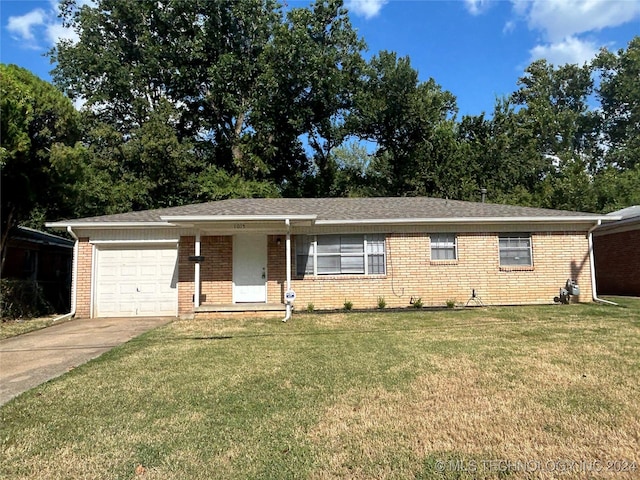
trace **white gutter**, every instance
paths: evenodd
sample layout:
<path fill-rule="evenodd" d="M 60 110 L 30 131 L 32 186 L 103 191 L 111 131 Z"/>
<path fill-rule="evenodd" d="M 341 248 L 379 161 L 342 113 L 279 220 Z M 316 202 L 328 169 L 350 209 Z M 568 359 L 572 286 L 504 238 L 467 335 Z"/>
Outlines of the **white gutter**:
<path fill-rule="evenodd" d="M 203 215 L 181 216 L 163 216 L 159 217 L 164 221 L 169 222 L 226 222 L 255 221 L 292 221 L 290 220 L 299 221 L 301 220 L 312 221 L 316 219 L 317 215 L 313 214 L 314 215 L 232 215 Z"/>
<path fill-rule="evenodd" d="M 286 252 L 286 291 L 289 291 L 291 288 L 291 253 L 290 222 L 290 218 L 285 219 L 285 224 L 287 229 L 286 234 L 286 240 L 285 244 Z M 286 313 L 285 318 L 281 321 L 286 322 L 291 318 L 292 314 L 292 306 L 290 301 L 286 301 Z"/>
<path fill-rule="evenodd" d="M 78 269 L 78 260 L 79 242 L 78 238 L 72 230 L 71 226 L 67 226 L 67 231 L 75 241 L 73 249 L 72 270 L 71 306 L 70 312 L 54 319 L 53 323 L 71 318 L 75 316 L 77 303 L 76 299 L 77 295 Z"/>
<path fill-rule="evenodd" d="M 260 221 L 309 221 L 319 225 L 358 225 L 381 224 L 414 224 L 474 223 L 478 224 L 489 223 L 501 223 L 505 222 L 516 223 L 588 223 L 601 220 L 606 222 L 620 220 L 622 216 L 582 216 L 522 217 L 457 217 L 415 218 L 394 218 L 317 220 L 317 214 L 307 215 L 213 215 L 175 216 L 160 216 L 162 221 L 102 222 L 51 222 L 44 225 L 50 228 L 66 229 L 67 227 L 96 229 L 107 228 L 124 228 L 175 227 L 178 222 L 227 222 Z"/>
<path fill-rule="evenodd" d="M 89 228 L 93 229 L 110 228 L 136 228 L 145 227 L 143 228 L 152 227 L 169 227 L 176 226 L 166 222 L 154 222 L 135 221 L 131 222 L 55 222 L 45 223 L 45 227 L 64 229 L 69 227 L 78 228 Z"/>
<path fill-rule="evenodd" d="M 441 223 L 476 223 L 480 224 L 485 223 L 504 223 L 504 222 L 517 223 L 589 223 L 602 220 L 613 221 L 620 219 L 620 217 L 584 216 L 567 216 L 563 217 L 448 217 L 426 218 L 402 218 L 380 219 L 318 220 L 314 223 L 317 225 L 338 225 L 361 224 L 409 224 L 414 223 L 418 224 Z"/>
<path fill-rule="evenodd" d="M 614 305 L 619 305 L 617 303 L 602 299 L 597 296 L 597 290 L 595 268 L 594 256 L 593 239 L 593 231 L 601 225 L 601 220 L 599 219 L 593 227 L 589 229 L 588 234 L 589 259 L 590 263 L 591 274 L 591 278 L 592 296 L 594 301 Z"/>

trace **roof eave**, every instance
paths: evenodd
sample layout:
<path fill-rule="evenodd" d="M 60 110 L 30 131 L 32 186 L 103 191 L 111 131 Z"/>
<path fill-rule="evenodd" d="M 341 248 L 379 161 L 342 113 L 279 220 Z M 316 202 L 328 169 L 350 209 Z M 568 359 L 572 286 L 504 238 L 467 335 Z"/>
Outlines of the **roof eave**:
<path fill-rule="evenodd" d="M 615 218 L 600 216 L 568 216 L 546 217 L 450 217 L 428 218 L 409 218 L 387 219 L 367 219 L 345 220 L 317 220 L 315 223 L 319 225 L 380 224 L 476 224 L 513 223 L 586 223 L 591 224 L 599 220 L 604 221 L 613 221 L 617 219 Z"/>
<path fill-rule="evenodd" d="M 45 223 L 45 226 L 49 228 L 60 229 L 66 229 L 67 227 L 76 228 L 138 228 L 143 227 L 147 228 L 160 227 L 173 227 L 173 224 L 166 222 L 109 222 L 101 222 L 97 221 L 91 222 L 66 222 L 51 222 Z"/>
<path fill-rule="evenodd" d="M 295 221 L 315 221 L 318 215 L 289 215 L 283 214 L 281 215 L 196 215 L 174 216 L 160 216 L 162 220 L 172 223 L 181 223 L 185 222 L 192 223 L 232 222 L 246 222 L 250 221 L 261 222 L 278 221 L 285 222 L 286 220 Z"/>

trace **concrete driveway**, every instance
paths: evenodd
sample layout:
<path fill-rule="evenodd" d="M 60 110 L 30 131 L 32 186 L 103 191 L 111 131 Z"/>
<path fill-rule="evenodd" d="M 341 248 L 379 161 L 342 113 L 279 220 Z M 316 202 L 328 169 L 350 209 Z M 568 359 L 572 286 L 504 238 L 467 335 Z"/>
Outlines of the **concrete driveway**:
<path fill-rule="evenodd" d="M 4 404 L 17 395 L 64 373 L 145 332 L 175 320 L 169 317 L 136 317 L 138 318 L 76 319 L 12 338 L 0 340 L 0 405 Z"/>

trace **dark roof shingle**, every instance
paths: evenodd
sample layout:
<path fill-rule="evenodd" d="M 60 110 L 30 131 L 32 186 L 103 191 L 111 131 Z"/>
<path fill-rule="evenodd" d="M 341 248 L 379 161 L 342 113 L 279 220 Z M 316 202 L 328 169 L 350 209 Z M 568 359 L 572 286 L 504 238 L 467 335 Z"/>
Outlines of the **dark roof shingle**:
<path fill-rule="evenodd" d="M 389 221 L 401 219 L 409 220 L 489 218 L 512 219 L 527 217 L 551 218 L 574 217 L 596 218 L 598 215 L 580 212 L 462 201 L 425 197 L 376 197 L 372 198 L 278 198 L 256 199 L 233 199 L 174 207 L 69 220 L 55 223 L 68 225 L 90 223 L 115 223 L 162 222 L 161 216 L 213 216 L 316 215 L 318 221 L 337 221 L 380 220 Z"/>

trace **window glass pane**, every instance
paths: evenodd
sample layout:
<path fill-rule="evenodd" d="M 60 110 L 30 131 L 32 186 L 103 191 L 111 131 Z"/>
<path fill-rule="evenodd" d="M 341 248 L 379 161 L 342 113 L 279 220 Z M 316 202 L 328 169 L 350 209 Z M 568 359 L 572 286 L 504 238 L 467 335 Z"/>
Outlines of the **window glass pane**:
<path fill-rule="evenodd" d="M 296 257 L 296 274 L 301 277 L 305 274 L 313 274 L 313 237 L 302 235 L 295 237 Z"/>
<path fill-rule="evenodd" d="M 341 273 L 346 274 L 364 274 L 364 256 L 347 256 L 343 255 L 341 258 Z"/>
<path fill-rule="evenodd" d="M 384 255 L 368 255 L 368 274 L 385 274 L 384 261 Z"/>
<path fill-rule="evenodd" d="M 532 266 L 531 240 L 530 235 L 515 234 L 501 236 L 499 239 L 500 261 L 500 265 Z"/>
<path fill-rule="evenodd" d="M 364 237 L 361 235 L 344 235 L 340 237 L 341 239 L 341 253 L 345 254 L 354 253 L 364 253 Z"/>
<path fill-rule="evenodd" d="M 456 238 L 455 234 L 435 234 L 430 236 L 431 250 L 431 260 L 456 260 Z"/>
<path fill-rule="evenodd" d="M 317 261 L 318 274 L 340 274 L 340 258 L 339 254 L 334 256 L 318 256 Z"/>
<path fill-rule="evenodd" d="M 367 254 L 384 254 L 385 240 L 383 235 L 367 235 Z"/>
<path fill-rule="evenodd" d="M 317 246 L 319 254 L 325 254 L 340 253 L 340 235 L 318 235 L 317 238 Z"/>

